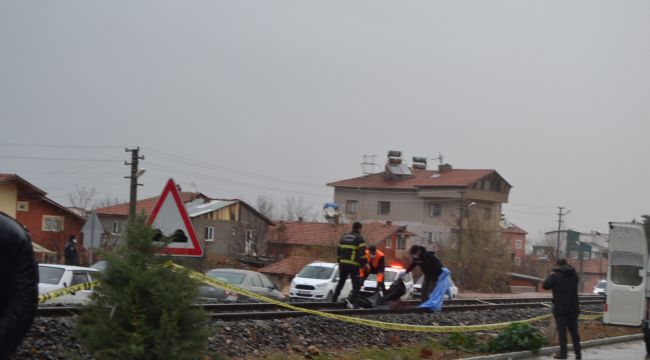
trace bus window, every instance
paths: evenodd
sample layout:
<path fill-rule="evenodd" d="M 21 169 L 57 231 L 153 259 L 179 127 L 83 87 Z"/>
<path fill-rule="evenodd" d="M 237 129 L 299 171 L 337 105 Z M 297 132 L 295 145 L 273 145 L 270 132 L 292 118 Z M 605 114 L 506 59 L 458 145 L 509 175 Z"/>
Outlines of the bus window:
<path fill-rule="evenodd" d="M 639 270 L 643 270 L 643 256 L 640 254 L 634 254 L 628 253 L 614 252 L 610 254 L 611 277 L 611 281 L 616 284 L 620 285 L 635 286 L 641 285 L 643 280 Z"/>

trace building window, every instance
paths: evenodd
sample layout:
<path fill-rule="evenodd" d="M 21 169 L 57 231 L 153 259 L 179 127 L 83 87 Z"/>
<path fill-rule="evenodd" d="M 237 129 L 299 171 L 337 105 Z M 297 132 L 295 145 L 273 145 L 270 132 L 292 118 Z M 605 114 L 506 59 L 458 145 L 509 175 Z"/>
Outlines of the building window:
<path fill-rule="evenodd" d="M 401 236 L 398 236 L 397 239 L 397 247 L 396 245 L 397 250 L 405 250 L 406 248 L 406 241 L 405 237 Z"/>
<path fill-rule="evenodd" d="M 572 250 L 571 252 L 570 250 L 570 258 L 574 259 L 578 259 L 578 252 L 576 250 Z"/>
<path fill-rule="evenodd" d="M 426 231 L 422 234 L 425 236 L 423 236 L 426 241 L 431 244 L 433 241 L 433 232 L 428 232 Z"/>
<path fill-rule="evenodd" d="M 385 243 L 385 248 L 391 248 L 392 244 L 392 236 L 390 236 L 386 238 Z"/>
<path fill-rule="evenodd" d="M 541 256 L 547 255 L 546 254 L 546 253 L 544 249 L 540 248 L 539 247 L 536 251 L 536 255 Z"/>
<path fill-rule="evenodd" d="M 214 239 L 213 235 L 214 231 L 214 227 L 210 226 L 206 226 L 204 230 L 204 240 L 207 241 L 213 241 Z"/>
<path fill-rule="evenodd" d="M 120 229 L 119 222 L 117 221 L 113 221 L 112 224 L 111 229 L 111 233 L 114 234 L 120 234 Z"/>
<path fill-rule="evenodd" d="M 437 217 L 441 215 L 442 211 L 442 204 L 438 203 L 429 203 L 429 217 Z"/>
<path fill-rule="evenodd" d="M 384 201 L 379 201 L 378 203 L 377 214 L 380 215 L 386 215 L 390 214 L 390 202 Z"/>
<path fill-rule="evenodd" d="M 17 211 L 26 212 L 28 212 L 29 208 L 29 203 L 26 201 L 17 201 Z"/>
<path fill-rule="evenodd" d="M 64 230 L 63 226 L 63 222 L 64 218 L 59 216 L 52 216 L 44 215 L 43 218 L 43 231 L 58 232 L 60 232 Z"/>
<path fill-rule="evenodd" d="M 583 252 L 582 255 L 583 253 L 582 259 L 589 259 L 590 257 L 590 256 L 589 252 Z"/>
<path fill-rule="evenodd" d="M 520 266 L 521 264 L 521 258 L 519 256 L 515 256 L 514 259 L 514 265 L 516 266 Z"/>
<path fill-rule="evenodd" d="M 522 240 L 518 239 L 516 240 L 515 241 L 515 249 L 521 249 L 522 247 Z"/>
<path fill-rule="evenodd" d="M 356 214 L 357 212 L 357 207 L 358 203 L 357 200 L 347 200 L 346 203 L 346 213 L 351 214 Z"/>
<path fill-rule="evenodd" d="M 246 230 L 245 237 L 245 244 L 244 253 L 247 255 L 252 255 L 254 246 L 254 234 L 253 230 Z"/>

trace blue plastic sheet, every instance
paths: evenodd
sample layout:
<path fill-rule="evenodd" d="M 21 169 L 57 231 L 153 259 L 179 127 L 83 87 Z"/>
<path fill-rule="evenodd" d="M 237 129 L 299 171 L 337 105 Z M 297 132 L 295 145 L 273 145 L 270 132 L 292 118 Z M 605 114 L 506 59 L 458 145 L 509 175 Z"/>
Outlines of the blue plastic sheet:
<path fill-rule="evenodd" d="M 434 312 L 441 312 L 445 293 L 446 294 L 449 294 L 451 298 L 451 290 L 449 282 L 450 271 L 446 268 L 443 268 L 441 274 L 440 274 L 435 287 L 431 292 L 429 296 L 428 300 L 417 306 L 421 308 L 426 308 Z"/>

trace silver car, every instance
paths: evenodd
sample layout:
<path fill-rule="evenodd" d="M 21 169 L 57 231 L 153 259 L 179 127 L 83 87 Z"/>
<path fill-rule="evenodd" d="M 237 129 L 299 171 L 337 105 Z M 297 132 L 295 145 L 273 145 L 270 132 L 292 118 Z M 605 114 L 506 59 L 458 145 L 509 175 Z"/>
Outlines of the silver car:
<path fill-rule="evenodd" d="M 268 297 L 274 298 L 278 300 L 285 300 L 286 296 L 281 293 L 276 285 L 265 275 L 254 271 L 235 269 L 214 269 L 205 273 L 206 276 L 223 281 L 249 291 Z M 249 299 L 234 292 L 202 284 L 199 288 L 199 298 L 208 299 L 224 300 L 231 302 L 244 301 Z"/>

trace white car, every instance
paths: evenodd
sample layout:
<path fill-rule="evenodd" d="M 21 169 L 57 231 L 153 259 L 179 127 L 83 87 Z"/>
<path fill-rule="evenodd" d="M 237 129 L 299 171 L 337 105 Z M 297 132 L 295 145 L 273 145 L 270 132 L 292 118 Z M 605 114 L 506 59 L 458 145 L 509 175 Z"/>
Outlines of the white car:
<path fill-rule="evenodd" d="M 305 266 L 293 279 L 290 284 L 289 295 L 290 299 L 295 300 L 320 300 L 333 301 L 334 292 L 339 280 L 338 264 L 334 263 L 320 262 L 314 262 Z M 348 278 L 342 289 L 339 299 L 348 297 L 351 290 L 351 279 Z"/>
<path fill-rule="evenodd" d="M 386 267 L 384 273 L 384 285 L 386 289 L 389 289 L 393 282 L 397 280 L 400 274 L 406 271 L 403 267 L 391 266 L 393 267 Z M 366 278 L 360 292 L 367 294 L 371 294 L 375 292 L 377 288 L 376 274 L 371 274 Z M 406 293 L 400 299 L 408 299 L 412 297 L 414 285 L 412 274 L 408 272 L 405 276 L 403 280 L 406 288 Z"/>
<path fill-rule="evenodd" d="M 449 277 L 449 283 L 450 293 L 445 294 L 446 298 L 451 299 L 455 298 L 458 294 L 459 290 L 458 289 L 454 283 L 451 277 Z M 421 288 L 424 277 L 422 275 L 417 281 L 415 285 L 414 284 L 413 298 L 417 298 L 420 299 L 422 295 L 421 292 Z"/>
<path fill-rule="evenodd" d="M 596 295 L 604 295 L 606 294 L 606 290 L 607 280 L 600 280 L 597 284 L 593 289 L 593 294 Z"/>
<path fill-rule="evenodd" d="M 54 264 L 39 264 L 39 285 L 38 283 L 39 296 L 52 291 L 79 284 L 86 283 L 97 280 L 99 272 L 97 269 L 84 267 Z M 89 297 L 92 293 L 92 290 L 82 290 L 74 293 L 48 300 L 46 304 L 62 303 L 79 304 L 84 304 L 90 301 Z"/>

